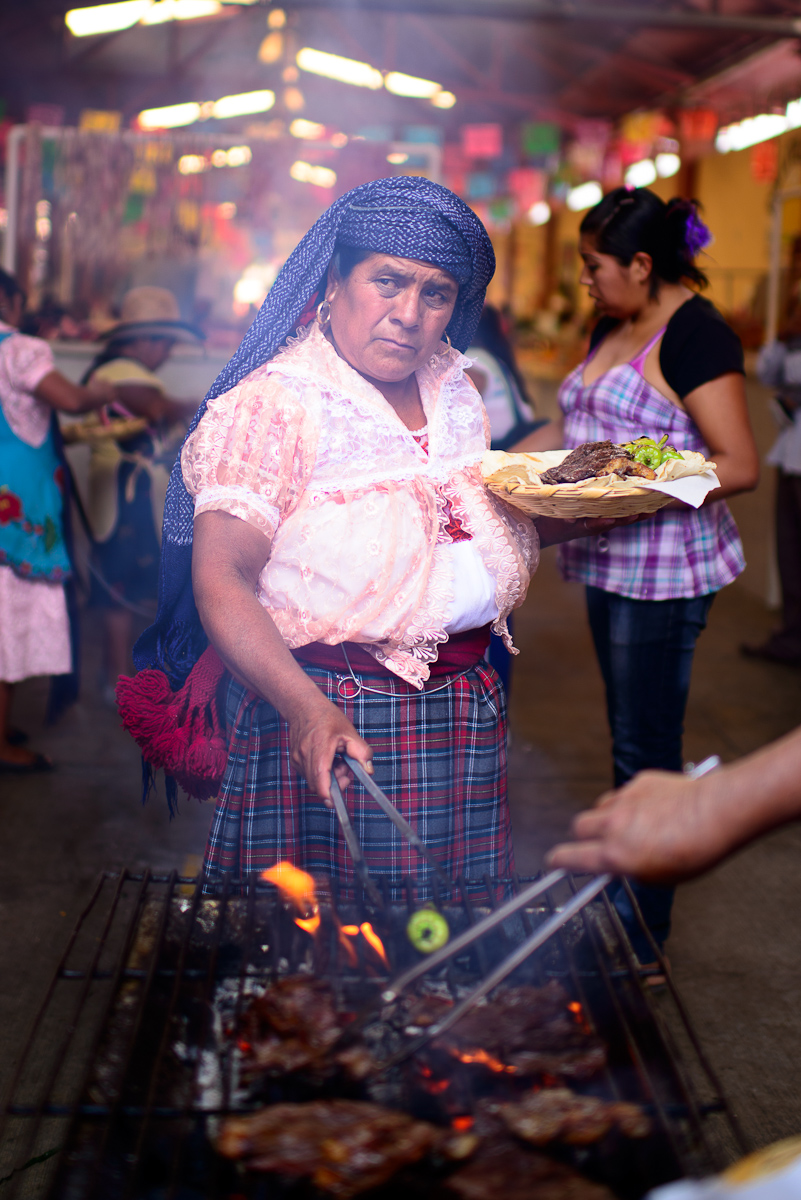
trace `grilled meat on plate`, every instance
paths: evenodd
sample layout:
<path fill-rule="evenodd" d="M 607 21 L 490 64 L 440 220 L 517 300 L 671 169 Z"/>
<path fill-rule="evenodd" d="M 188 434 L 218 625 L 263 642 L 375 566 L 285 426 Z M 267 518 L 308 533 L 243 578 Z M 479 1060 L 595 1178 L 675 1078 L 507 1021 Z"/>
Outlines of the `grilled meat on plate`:
<path fill-rule="evenodd" d="M 574 449 L 560 464 L 541 473 L 540 478 L 542 483 L 550 485 L 578 482 L 592 477 L 616 474 L 621 477 L 634 476 L 649 479 L 657 478 L 653 469 L 639 462 L 623 447 L 607 441 L 585 443 Z"/>

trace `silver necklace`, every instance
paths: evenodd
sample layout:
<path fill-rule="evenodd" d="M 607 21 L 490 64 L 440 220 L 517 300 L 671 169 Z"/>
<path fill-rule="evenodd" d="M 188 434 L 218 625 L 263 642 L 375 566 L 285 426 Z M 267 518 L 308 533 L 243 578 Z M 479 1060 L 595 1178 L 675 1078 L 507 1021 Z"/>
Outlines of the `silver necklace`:
<path fill-rule="evenodd" d="M 337 693 L 341 699 L 356 699 L 363 691 L 392 698 L 397 693 L 371 687 L 365 684 L 355 675 L 343 642 L 341 647 L 349 672 L 349 676 L 338 675 Z M 468 673 L 473 668 L 469 667 L 460 672 L 446 683 L 430 689 L 424 690 L 422 694 L 430 695 L 450 687 L 455 681 Z M 355 695 L 349 696 L 341 689 L 350 682 L 356 686 Z"/>

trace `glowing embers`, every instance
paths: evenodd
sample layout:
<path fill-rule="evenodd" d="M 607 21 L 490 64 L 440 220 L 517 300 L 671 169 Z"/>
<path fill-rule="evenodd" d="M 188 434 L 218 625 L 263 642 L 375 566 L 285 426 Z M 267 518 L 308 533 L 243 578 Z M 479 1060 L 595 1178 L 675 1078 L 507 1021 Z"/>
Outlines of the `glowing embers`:
<path fill-rule="evenodd" d="M 470 1065 L 475 1064 L 486 1067 L 493 1072 L 513 1074 L 517 1073 L 517 1067 L 505 1064 L 486 1051 L 480 1048 L 470 1051 L 460 1051 L 451 1046 L 450 1053 L 461 1062 Z"/>

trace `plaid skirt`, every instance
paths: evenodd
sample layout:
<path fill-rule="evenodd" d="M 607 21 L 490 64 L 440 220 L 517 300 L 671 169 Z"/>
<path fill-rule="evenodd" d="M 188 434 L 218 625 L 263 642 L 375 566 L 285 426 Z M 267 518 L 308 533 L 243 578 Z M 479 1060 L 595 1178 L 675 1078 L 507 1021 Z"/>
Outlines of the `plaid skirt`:
<path fill-rule="evenodd" d="M 351 678 L 318 666 L 303 667 L 328 698 L 340 708 L 374 750 L 374 780 L 417 831 L 452 880 L 461 875 L 475 881 L 507 874 L 513 869 L 511 830 L 507 798 L 506 703 L 503 689 L 495 670 L 483 661 L 441 686 L 422 693 L 395 676 L 359 676 L 362 683 L 387 695 L 361 690 Z M 272 706 L 232 679 L 227 687 L 227 720 L 230 736 L 228 761 L 206 850 L 205 869 L 210 883 L 220 882 L 225 874 L 240 876 L 286 859 L 315 875 L 325 875 L 344 885 L 354 880 L 353 865 L 334 812 L 317 799 L 291 765 L 288 725 Z M 372 876 L 417 877 L 419 894 L 431 894 L 425 885 L 429 865 L 412 849 L 361 786 L 354 782 L 345 790 L 345 801 Z"/>

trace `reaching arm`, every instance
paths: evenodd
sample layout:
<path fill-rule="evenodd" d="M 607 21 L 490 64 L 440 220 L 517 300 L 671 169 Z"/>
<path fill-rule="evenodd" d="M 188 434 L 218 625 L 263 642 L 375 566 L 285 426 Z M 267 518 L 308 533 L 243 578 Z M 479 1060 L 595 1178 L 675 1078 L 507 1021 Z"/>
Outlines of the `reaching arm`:
<path fill-rule="evenodd" d="M 58 411 L 70 414 L 77 414 L 99 408 L 114 401 L 116 392 L 111 385 L 102 381 L 94 381 L 85 387 L 74 383 L 57 371 L 50 371 L 42 379 L 34 390 L 36 398 Z"/>
<path fill-rule="evenodd" d="M 547 857 L 550 866 L 595 873 L 608 871 L 660 884 L 676 882 L 702 873 L 759 835 L 801 816 L 801 728 L 747 757 L 695 781 L 674 773 L 652 771 L 642 772 L 621 789 L 602 796 L 596 808 L 577 816 L 571 829 L 577 841 L 556 846 Z"/>
<path fill-rule="evenodd" d="M 326 698 L 293 657 L 273 621 L 256 597 L 259 576 L 269 557 L 270 543 L 266 537 L 247 523 L 222 511 L 202 512 L 195 520 L 192 573 L 195 600 L 203 626 L 224 664 L 243 683 L 274 706 L 289 724 L 292 763 L 316 794 L 330 804 L 330 773 L 336 752 L 346 751 L 372 771 L 372 750 L 340 710 Z M 352 778 L 342 763 L 335 768 L 342 787 Z"/>
<path fill-rule="evenodd" d="M 153 423 L 163 420 L 171 421 L 182 420 L 186 422 L 188 413 L 187 406 L 165 396 L 158 388 L 144 384 L 117 384 L 114 388 L 117 398 L 133 414 L 146 418 Z"/>
<path fill-rule="evenodd" d="M 743 376 L 738 373 L 729 373 L 707 383 L 685 396 L 684 405 L 700 431 L 717 465 L 717 474 L 722 486 L 709 494 L 705 502 L 712 502 L 737 493 L 752 490 L 757 486 L 759 479 L 759 457 L 750 424 Z"/>

